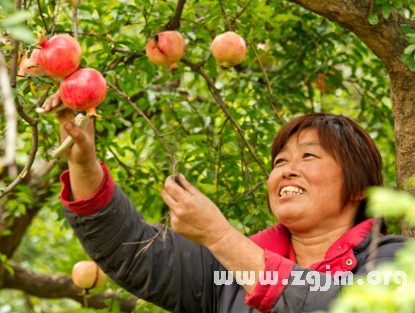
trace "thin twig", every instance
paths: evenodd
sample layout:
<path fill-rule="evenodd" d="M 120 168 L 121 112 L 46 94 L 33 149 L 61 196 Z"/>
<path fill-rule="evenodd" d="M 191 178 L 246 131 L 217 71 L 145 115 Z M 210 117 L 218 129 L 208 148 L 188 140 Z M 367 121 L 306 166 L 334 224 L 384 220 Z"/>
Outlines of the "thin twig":
<path fill-rule="evenodd" d="M 244 12 L 247 8 L 251 2 L 253 0 L 249 0 L 248 2 L 240 12 L 236 14 L 234 21 L 235 24 L 236 19 L 238 19 Z"/>
<path fill-rule="evenodd" d="M 160 132 L 153 124 L 145 114 L 132 102 L 128 96 L 115 86 L 109 82 L 107 80 L 107 85 L 115 91 L 134 108 L 146 121 L 151 127 L 165 147 L 171 159 L 172 163 L 173 171 L 173 175 L 176 175 L 176 161 L 174 155 L 172 151 L 165 140 L 163 136 Z"/>
<path fill-rule="evenodd" d="M 214 33 L 209 30 L 206 26 L 196 21 L 190 19 L 184 18 L 181 19 L 184 20 L 185 20 L 200 26 L 208 31 L 212 38 L 214 38 Z"/>
<path fill-rule="evenodd" d="M 224 16 L 227 22 L 229 29 L 229 31 L 232 31 L 232 28 L 230 22 L 226 13 L 223 7 L 222 0 L 219 0 L 221 8 L 222 13 Z"/>
<path fill-rule="evenodd" d="M 182 127 L 183 123 L 182 123 L 178 126 L 180 127 L 178 127 L 174 130 L 164 134 L 162 134 L 163 137 L 174 133 Z"/>
<path fill-rule="evenodd" d="M 0 190 L 0 199 L 5 195 L 10 192 L 25 178 L 31 167 L 34 161 L 38 148 L 38 127 L 37 129 L 38 120 L 29 116 L 24 112 L 23 108 L 19 102 L 17 110 L 18 114 L 22 117 L 22 119 L 29 123 L 31 127 L 32 131 L 32 146 L 29 154 L 29 158 L 27 163 L 23 169 L 18 177 L 7 187 L 3 190 Z M 2 85 L 3 87 L 3 82 Z"/>
<path fill-rule="evenodd" d="M 3 98 L 4 112 L 7 126 L 6 131 L 6 144 L 5 155 L 2 159 L 0 156 L 0 174 L 3 168 L 14 164 L 15 160 L 15 156 L 17 135 L 17 125 L 16 110 L 11 89 L 5 62 L 4 60 L 2 51 L 0 51 L 0 85 L 2 90 Z"/>
<path fill-rule="evenodd" d="M 223 100 L 218 89 L 216 87 L 214 83 L 208 75 L 201 69 L 195 64 L 185 58 L 182 58 L 181 61 L 188 66 L 195 72 L 199 73 L 206 81 L 213 96 L 216 101 L 220 106 L 226 116 L 237 129 L 240 135 L 244 142 L 254 159 L 258 164 L 268 179 L 269 174 L 257 157 L 252 148 L 245 137 L 243 130 L 240 127 L 229 112 L 226 105 Z"/>
<path fill-rule="evenodd" d="M 59 1 L 56 7 L 56 13 L 54 13 L 53 22 L 51 33 L 52 37 L 53 36 L 55 29 L 56 24 L 57 22 L 57 18 L 60 12 L 59 11 L 60 3 Z"/>
<path fill-rule="evenodd" d="M 13 39 L 11 45 L 14 47 L 11 53 L 11 61 L 10 74 L 10 87 L 15 88 L 17 84 L 17 77 L 18 57 L 19 49 L 18 51 L 19 41 L 15 39 Z M 21 0 L 15 0 L 14 3 L 14 11 L 17 12 L 21 10 Z M 3 62 L 3 61 L 4 60 L 0 61 Z"/>
<path fill-rule="evenodd" d="M 74 0 L 73 3 L 73 7 L 72 11 L 73 15 L 73 22 L 74 38 L 78 41 L 79 41 L 78 36 L 78 26 L 77 19 L 78 7 L 80 3 L 80 0 Z"/>
<path fill-rule="evenodd" d="M 40 0 L 37 0 L 38 8 L 39 12 L 39 16 L 40 15 L 42 20 L 45 27 L 46 32 L 49 33 L 49 29 L 44 18 L 40 2 Z"/>
<path fill-rule="evenodd" d="M 280 121 L 281 120 L 282 120 L 280 115 L 279 114 L 278 110 L 273 101 L 273 95 L 272 90 L 268 77 L 260 59 L 253 44 L 247 39 L 245 38 L 243 38 L 248 44 L 252 49 L 254 52 L 258 62 L 259 62 L 261 68 L 266 80 L 269 94 L 270 103 L 276 114 Z"/>
<path fill-rule="evenodd" d="M 374 6 L 375 0 L 371 0 L 371 3 L 368 16 L 369 18 L 370 14 L 372 14 Z"/>
<path fill-rule="evenodd" d="M 114 157 L 117 161 L 126 171 L 129 177 L 134 178 L 134 176 L 130 171 L 128 167 L 126 167 L 124 163 L 119 159 L 115 153 L 111 148 L 111 147 L 108 146 L 109 151 L 113 154 Z"/>

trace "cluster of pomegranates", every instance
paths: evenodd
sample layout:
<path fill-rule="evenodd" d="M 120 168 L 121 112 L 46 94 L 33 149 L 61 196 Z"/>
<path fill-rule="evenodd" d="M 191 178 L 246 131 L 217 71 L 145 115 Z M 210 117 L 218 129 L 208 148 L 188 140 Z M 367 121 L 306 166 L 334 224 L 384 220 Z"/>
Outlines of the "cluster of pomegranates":
<path fill-rule="evenodd" d="M 61 82 L 60 89 L 60 96 L 64 104 L 72 110 L 81 111 L 86 111 L 87 116 L 91 116 L 100 117 L 95 113 L 95 108 L 104 100 L 107 91 L 105 78 L 99 72 L 91 68 L 78 69 L 81 59 L 81 48 L 78 42 L 72 37 L 68 35 L 57 35 L 52 37 L 48 40 L 43 36 L 39 34 L 40 40 L 38 44 L 43 48 L 39 49 L 33 49 L 30 56 L 28 50 L 23 56 L 19 64 L 18 79 L 28 79 L 23 76 L 28 73 L 34 76 L 42 76 L 41 71 L 50 77 L 57 79 L 65 79 Z M 5 44 L 9 44 L 7 35 L 0 40 Z M 39 89 L 45 89 L 45 85 Z"/>
<path fill-rule="evenodd" d="M 146 47 L 146 53 L 149 58 L 154 64 L 162 66 L 170 66 L 171 70 L 177 68 L 176 62 L 180 60 L 184 56 L 186 49 L 186 45 L 183 37 L 178 31 L 166 31 L 156 35 L 155 38 L 149 41 Z M 246 45 L 244 39 L 240 36 L 233 32 L 226 32 L 216 37 L 212 43 L 211 50 L 212 55 L 221 66 L 225 68 L 239 64 L 245 59 L 246 53 Z"/>
<path fill-rule="evenodd" d="M 98 266 L 95 262 L 91 261 L 82 261 L 75 264 L 72 270 L 72 279 L 75 285 L 83 289 L 85 294 L 87 294 L 89 289 L 98 289 L 100 288 L 105 284 L 106 276 L 102 270 Z"/>

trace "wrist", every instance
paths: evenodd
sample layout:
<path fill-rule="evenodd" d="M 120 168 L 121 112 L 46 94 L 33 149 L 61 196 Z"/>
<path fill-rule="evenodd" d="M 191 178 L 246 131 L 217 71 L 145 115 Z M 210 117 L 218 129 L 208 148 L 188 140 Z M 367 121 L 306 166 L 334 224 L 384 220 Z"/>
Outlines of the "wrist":
<path fill-rule="evenodd" d="M 216 229 L 215 230 L 211 232 L 211 236 L 206 239 L 204 244 L 211 252 L 215 251 L 217 247 L 221 247 L 222 246 L 224 241 L 226 241 L 228 237 L 233 236 L 235 236 L 235 232 L 239 234 L 239 232 L 234 228 L 226 221 L 226 225 L 225 225 L 219 229 L 220 230 Z"/>

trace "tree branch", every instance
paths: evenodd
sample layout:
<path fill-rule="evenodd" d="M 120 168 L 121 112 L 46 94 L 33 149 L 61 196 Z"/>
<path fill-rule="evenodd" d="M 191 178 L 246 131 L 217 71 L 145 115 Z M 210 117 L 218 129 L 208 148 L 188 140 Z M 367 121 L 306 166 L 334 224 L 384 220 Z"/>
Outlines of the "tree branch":
<path fill-rule="evenodd" d="M 173 17 L 166 27 L 168 31 L 169 30 L 175 30 L 180 27 L 180 22 L 181 16 L 186 0 L 178 0 L 175 11 Z"/>
<path fill-rule="evenodd" d="M 225 11 L 222 3 L 222 0 L 219 0 L 219 1 L 221 8 L 222 13 L 226 20 L 229 28 L 229 31 L 232 31 L 232 27 L 230 22 L 228 18 L 228 16 Z"/>
<path fill-rule="evenodd" d="M 23 108 L 19 102 L 17 110 L 22 119 L 29 123 L 32 129 L 32 146 L 30 151 L 29 158 L 27 163 L 17 178 L 7 187 L 3 190 L 0 190 L 0 198 L 1 198 L 14 189 L 17 185 L 21 183 L 26 176 L 33 164 L 38 148 L 38 127 L 37 129 L 38 120 L 29 116 L 24 112 Z"/>
<path fill-rule="evenodd" d="M 74 285 L 70 276 L 57 274 L 47 275 L 35 273 L 16 264 L 10 263 L 11 267 L 14 269 L 15 275 L 13 276 L 8 272 L 6 271 L 3 284 L 0 288 L 7 288 L 21 290 L 31 295 L 43 298 L 47 298 L 51 299 L 56 298 L 69 298 L 83 304 L 83 297 L 79 295 L 82 293 L 82 289 Z M 97 294 L 88 299 L 88 306 L 97 309 L 107 308 L 108 307 L 103 301 L 110 298 L 116 298 L 120 305 L 121 312 L 132 312 L 138 300 L 138 298 L 134 296 L 124 299 L 118 298 L 113 291 L 108 290 L 104 292 Z"/>
<path fill-rule="evenodd" d="M 72 14 L 73 12 L 73 22 L 74 38 L 78 41 L 79 41 L 78 36 L 78 26 L 77 19 L 78 7 L 80 3 L 80 0 L 74 0 L 73 5 Z"/>
<path fill-rule="evenodd" d="M 17 71 L 18 63 L 17 65 L 18 59 L 18 51 L 19 41 L 15 39 L 13 39 L 11 45 L 14 47 L 12 52 L 11 53 L 11 58 L 10 79 L 10 83 L 11 87 L 15 88 L 17 83 Z M 20 11 L 21 7 L 21 0 L 15 0 L 14 3 L 15 4 L 14 9 L 15 12 Z"/>
<path fill-rule="evenodd" d="M 45 27 L 46 32 L 49 33 L 49 30 L 45 20 L 43 14 L 40 2 L 40 0 L 37 0 L 38 8 L 39 12 L 39 16 L 40 15 L 42 20 Z"/>
<path fill-rule="evenodd" d="M 237 20 L 244 12 L 247 8 L 251 2 L 253 0 L 249 0 L 242 10 L 238 13 L 236 15 L 234 20 L 234 24 L 236 22 L 236 18 Z"/>
<path fill-rule="evenodd" d="M 282 120 L 280 114 L 279 116 L 279 111 L 277 107 L 275 105 L 273 101 L 273 95 L 272 90 L 268 77 L 260 59 L 258 55 L 254 46 L 248 39 L 244 38 L 244 39 L 252 49 L 253 50 L 258 62 L 259 63 L 266 80 L 269 94 L 270 103 L 275 112 L 277 116 L 280 121 Z"/>
<path fill-rule="evenodd" d="M 188 66 L 195 72 L 201 75 L 206 81 L 213 96 L 222 109 L 226 116 L 237 129 L 240 135 L 251 154 L 256 162 L 260 167 L 268 179 L 269 174 L 264 167 L 254 152 L 251 146 L 246 139 L 243 131 L 237 123 L 229 112 L 226 105 L 223 100 L 218 89 L 216 87 L 214 83 L 208 75 L 195 64 L 185 58 L 182 58 L 181 61 Z"/>
<path fill-rule="evenodd" d="M 10 216 L 0 219 L 0 253 L 5 254 L 9 259 L 19 244 L 21 239 L 30 223 L 42 206 L 38 203 L 44 203 L 47 199 L 54 192 L 49 188 L 52 183 L 59 181 L 59 177 L 56 176 L 52 179 L 42 179 L 42 177 L 50 173 L 55 166 L 57 162 L 53 161 L 48 162 L 44 160 L 41 160 L 30 172 L 22 183 L 23 184 L 31 189 L 33 194 L 36 198 L 36 203 L 26 205 L 26 214 L 16 217 Z M 4 214 L 9 212 L 5 207 L 7 201 L 7 197 L 0 207 L 0 216 L 5 216 Z M 12 233 L 8 236 L 3 236 L 1 235 L 5 229 L 9 229 Z"/>

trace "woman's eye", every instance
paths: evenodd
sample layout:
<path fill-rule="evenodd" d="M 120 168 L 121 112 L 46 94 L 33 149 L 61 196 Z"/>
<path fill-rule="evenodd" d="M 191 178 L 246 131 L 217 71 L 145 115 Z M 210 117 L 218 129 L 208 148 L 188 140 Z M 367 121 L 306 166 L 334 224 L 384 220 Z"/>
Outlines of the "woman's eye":
<path fill-rule="evenodd" d="M 283 159 L 278 159 L 275 161 L 275 165 L 277 165 L 283 162 L 285 162 L 285 160 Z"/>
<path fill-rule="evenodd" d="M 305 153 L 304 156 L 305 157 L 311 157 L 309 156 L 313 157 L 316 155 L 314 155 L 309 153 Z"/>

